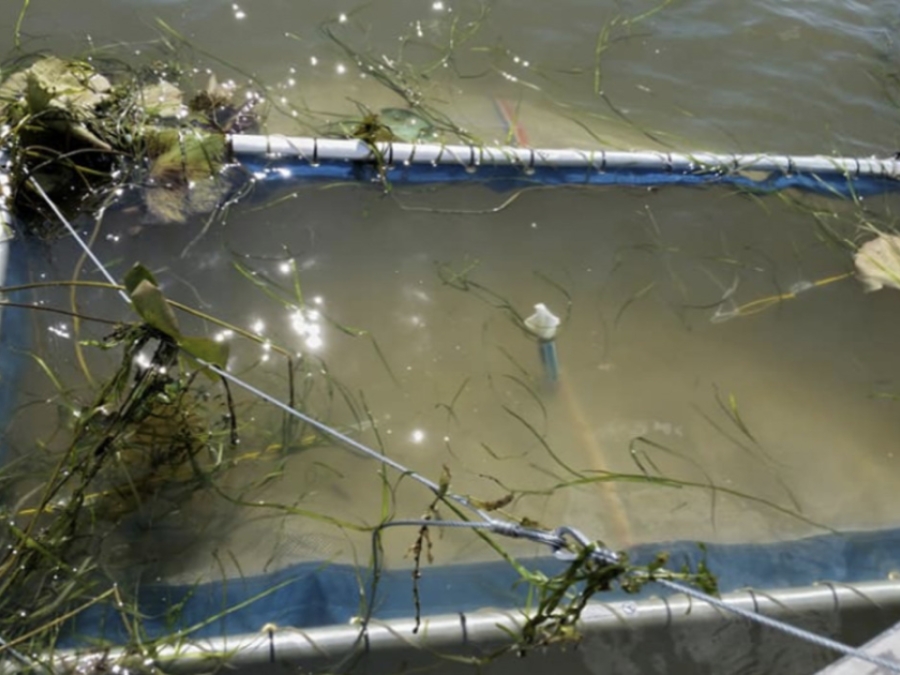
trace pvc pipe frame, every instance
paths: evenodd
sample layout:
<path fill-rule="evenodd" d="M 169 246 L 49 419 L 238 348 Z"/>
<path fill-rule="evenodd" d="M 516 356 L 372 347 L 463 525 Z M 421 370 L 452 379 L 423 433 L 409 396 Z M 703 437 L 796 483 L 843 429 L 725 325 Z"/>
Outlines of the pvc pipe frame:
<path fill-rule="evenodd" d="M 525 614 L 516 610 L 487 610 L 465 614 L 423 617 L 420 629 L 414 634 L 415 621 L 411 618 L 370 622 L 365 638 L 360 640 L 360 627 L 352 624 L 302 630 L 268 624 L 255 634 L 225 636 L 161 648 L 154 662 L 166 672 L 184 674 L 203 673 L 222 661 L 233 673 L 296 672 L 297 667 L 305 672 L 325 668 L 351 656 L 378 655 L 406 663 L 413 657 L 439 659 L 438 654 L 457 656 L 473 653 L 485 653 L 511 644 L 509 636 L 521 630 Z M 890 617 L 900 614 L 900 583 L 893 581 L 876 581 L 856 584 L 828 584 L 763 592 L 748 590 L 726 594 L 723 600 L 751 611 L 771 616 L 788 616 L 836 626 L 866 611 L 882 614 L 877 630 L 885 630 L 892 622 Z M 639 639 L 642 631 L 649 640 L 650 631 L 692 627 L 703 636 L 711 635 L 724 622 L 741 622 L 722 615 L 717 609 L 682 596 L 629 602 L 589 603 L 583 611 L 579 630 L 586 638 L 623 631 Z M 54 664 L 73 666 L 99 657 L 80 656 L 74 651 L 57 651 L 53 658 Z M 103 652 L 102 658 L 112 661 L 125 654 L 116 650 Z"/>
<path fill-rule="evenodd" d="M 389 165 L 406 164 L 456 165 L 473 168 L 480 166 L 515 166 L 527 170 L 541 167 L 588 168 L 599 172 L 621 170 L 646 170 L 679 173 L 714 172 L 763 172 L 767 173 L 837 175 L 852 178 L 859 177 L 900 178 L 900 161 L 896 158 L 860 158 L 828 156 L 798 156 L 759 154 L 678 153 L 561 149 L 533 149 L 504 146 L 485 146 L 391 143 L 377 143 L 378 155 L 364 141 L 352 139 L 319 139 L 307 137 L 233 135 L 228 138 L 233 156 L 249 155 L 273 159 L 300 158 L 314 165 L 322 161 L 374 162 L 379 159 Z"/>

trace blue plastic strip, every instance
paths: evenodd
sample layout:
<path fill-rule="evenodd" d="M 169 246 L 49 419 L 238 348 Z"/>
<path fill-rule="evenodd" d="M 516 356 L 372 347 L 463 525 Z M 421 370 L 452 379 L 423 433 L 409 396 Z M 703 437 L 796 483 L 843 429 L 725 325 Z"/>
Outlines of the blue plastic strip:
<path fill-rule="evenodd" d="M 18 384 L 25 359 L 23 353 L 27 346 L 29 338 L 29 326 L 27 310 L 13 307 L 1 307 L 2 321 L 0 321 L 0 466 L 4 462 L 7 444 L 7 428 L 13 414 L 19 388 Z M 6 280 L 0 279 L 0 285 L 9 286 L 25 283 L 27 276 L 27 254 L 24 243 L 18 239 L 13 239 L 10 243 Z"/>
<path fill-rule="evenodd" d="M 790 189 L 796 189 L 834 197 L 866 196 L 900 190 L 900 181 L 891 178 L 867 175 L 850 176 L 840 172 L 813 174 L 775 172 L 759 180 L 740 173 L 700 170 L 685 172 L 657 170 L 610 169 L 605 171 L 575 167 L 537 167 L 528 171 L 516 166 L 478 166 L 411 164 L 387 167 L 386 177 L 390 182 L 398 184 L 472 183 L 486 186 L 499 192 L 540 185 L 596 185 L 641 187 L 726 185 L 761 193 L 767 193 Z M 299 158 L 261 161 L 258 155 L 239 156 L 235 159 L 260 178 L 273 183 L 280 181 L 330 182 L 339 181 L 373 182 L 380 179 L 377 167 L 368 162 L 323 161 L 313 165 Z"/>
<path fill-rule="evenodd" d="M 148 639 L 186 630 L 194 638 L 258 632 L 266 623 L 301 628 L 343 624 L 359 614 L 359 569 L 349 565 L 304 563 L 271 574 L 189 586 L 147 585 L 140 590 L 138 603 L 144 617 L 142 625 Z M 670 553 L 669 568 L 678 569 L 685 563 L 694 568 L 705 555 L 707 564 L 718 578 L 722 593 L 749 587 L 764 589 L 800 587 L 824 580 L 846 584 L 887 578 L 896 568 L 900 553 L 900 529 L 818 536 L 773 544 L 707 545 L 705 553 L 692 541 L 638 546 L 628 553 L 634 563 L 649 563 L 660 550 Z M 420 604 L 429 615 L 468 612 L 486 607 L 511 608 L 524 606 L 527 589 L 513 569 L 503 561 L 423 568 L 420 583 Z M 60 647 L 76 646 L 101 638 L 120 645 L 128 641 L 120 615 L 111 607 L 94 606 L 77 617 L 61 634 Z M 382 576 L 374 616 L 383 620 L 414 615 L 410 570 L 388 570 Z M 528 561 L 529 566 L 551 574 L 563 571 L 565 564 L 549 557 Z M 601 598 L 609 601 L 640 597 L 613 590 Z M 651 583 L 641 595 L 664 595 L 666 590 Z M 223 618 L 189 631 L 221 612 L 228 612 Z M 228 611 L 258 596 L 257 600 L 233 611 Z M 174 606 L 181 607 L 177 615 L 171 611 Z"/>

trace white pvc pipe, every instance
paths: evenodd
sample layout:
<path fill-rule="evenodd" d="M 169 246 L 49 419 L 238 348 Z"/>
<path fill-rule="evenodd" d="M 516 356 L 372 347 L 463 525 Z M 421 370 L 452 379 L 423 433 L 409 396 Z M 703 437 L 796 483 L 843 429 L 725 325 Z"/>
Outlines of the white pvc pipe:
<path fill-rule="evenodd" d="M 371 622 L 364 643 L 359 643 L 360 627 L 353 624 L 300 630 L 291 627 L 261 626 L 261 632 L 192 641 L 186 640 L 158 649 L 155 664 L 166 672 L 187 675 L 209 672 L 223 658 L 226 669 L 236 675 L 324 670 L 362 646 L 367 654 L 366 670 L 373 673 L 398 672 L 403 664 L 434 665 L 442 655 L 465 657 L 510 645 L 510 635 L 520 632 L 525 615 L 519 611 L 486 610 L 465 614 L 423 617 L 421 629 L 414 634 L 415 621 L 411 618 Z M 677 595 L 662 599 L 589 603 L 582 612 L 579 630 L 588 642 L 605 635 L 614 645 L 617 633 L 630 641 L 641 640 L 663 658 L 675 658 L 672 650 L 697 648 L 718 628 L 726 626 L 730 629 L 719 633 L 724 645 L 721 650 L 745 648 L 747 632 L 739 631 L 716 609 Z M 826 626 L 835 635 L 845 630 L 852 634 L 854 622 L 884 630 L 900 606 L 900 586 L 891 580 L 852 584 L 829 584 L 764 592 L 738 591 L 722 596 L 728 604 L 773 617 L 790 617 L 820 631 Z M 128 653 L 115 648 L 86 658 L 73 651 L 58 650 L 51 656 L 54 669 L 72 671 L 99 661 L 114 663 Z M 525 668 L 521 660 L 513 659 L 497 665 L 498 672 L 540 672 L 543 668 Z M 763 635 L 751 648 L 762 650 L 769 644 Z M 677 646 L 670 640 L 674 630 L 680 637 Z"/>
<path fill-rule="evenodd" d="M 565 149 L 531 149 L 506 146 L 486 146 L 392 143 L 377 143 L 377 149 L 387 164 L 417 164 L 477 166 L 516 166 L 525 168 L 552 167 L 590 168 L 598 171 L 629 170 L 656 170 L 666 172 L 686 173 L 698 171 L 834 174 L 850 177 L 868 176 L 873 177 L 900 178 L 900 160 L 893 158 L 861 158 L 824 156 L 798 156 L 759 154 L 720 154 L 704 152 L 689 153 L 645 151 L 635 152 Z M 235 156 L 257 156 L 274 160 L 296 158 L 315 163 L 328 160 L 370 162 L 377 158 L 368 144 L 356 139 L 320 139 L 305 137 L 234 135 L 228 139 Z"/>

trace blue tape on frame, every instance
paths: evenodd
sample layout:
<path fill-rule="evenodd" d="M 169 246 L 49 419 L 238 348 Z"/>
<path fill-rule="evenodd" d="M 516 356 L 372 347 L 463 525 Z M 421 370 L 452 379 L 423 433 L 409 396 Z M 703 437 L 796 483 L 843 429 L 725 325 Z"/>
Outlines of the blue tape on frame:
<path fill-rule="evenodd" d="M 7 441 L 6 436 L 7 428 L 16 406 L 19 389 L 18 384 L 26 357 L 23 353 L 27 350 L 29 338 L 29 320 L 28 310 L 20 308 L 7 306 L 0 308 L 2 315 L 0 322 L 0 467 L 5 460 Z M 6 279 L 0 279 L 0 286 L 11 286 L 25 283 L 27 279 L 27 252 L 24 243 L 19 239 L 13 239 L 9 244 L 9 252 Z M 23 302 L 22 293 L 7 299 Z"/>
<path fill-rule="evenodd" d="M 191 585 L 144 585 L 137 594 L 147 640 L 187 629 L 189 639 L 258 632 L 265 623 L 302 628 L 345 624 L 360 612 L 360 582 L 370 583 L 369 573 L 351 565 L 311 562 L 296 565 L 273 573 Z M 770 589 L 808 586 L 819 581 L 853 583 L 884 579 L 895 570 L 900 554 L 900 529 L 825 535 L 768 544 L 707 544 L 705 553 L 692 541 L 643 544 L 629 550 L 629 560 L 636 564 L 649 564 L 660 550 L 669 553 L 669 568 L 678 569 L 685 564 L 694 569 L 703 558 L 718 580 L 721 593 L 748 587 Z M 529 591 L 514 569 L 504 561 L 475 563 L 424 568 L 419 584 L 421 608 L 429 615 L 468 612 L 487 607 L 502 609 L 522 607 Z M 121 645 L 130 639 L 118 609 L 111 605 L 89 607 L 63 627 L 58 647 L 71 647 L 102 639 Z M 383 570 L 375 603 L 374 617 L 384 620 L 414 616 L 415 611 L 408 569 Z M 527 567 L 552 575 L 565 570 L 565 563 L 549 556 L 523 561 Z M 613 590 L 598 599 L 611 601 L 670 594 L 665 588 L 650 584 L 637 596 Z M 181 607 L 176 616 L 170 609 L 175 606 Z M 208 619 L 222 613 L 214 622 Z"/>
<path fill-rule="evenodd" d="M 739 173 L 698 170 L 687 172 L 678 172 L 655 169 L 608 169 L 604 171 L 577 167 L 537 167 L 527 172 L 516 166 L 479 166 L 474 169 L 460 165 L 411 164 L 388 167 L 386 175 L 389 182 L 400 184 L 472 183 L 503 191 L 538 185 L 596 185 L 641 187 L 726 185 L 762 193 L 769 193 L 789 189 L 796 189 L 828 196 L 848 198 L 878 194 L 900 190 L 900 181 L 891 178 L 866 175 L 851 176 L 839 171 L 815 174 L 774 172 L 758 180 Z M 339 160 L 322 161 L 313 165 L 302 159 L 263 160 L 257 155 L 237 156 L 236 160 L 266 182 L 291 181 L 324 182 L 343 181 L 372 182 L 380 179 L 377 167 L 371 163 Z"/>

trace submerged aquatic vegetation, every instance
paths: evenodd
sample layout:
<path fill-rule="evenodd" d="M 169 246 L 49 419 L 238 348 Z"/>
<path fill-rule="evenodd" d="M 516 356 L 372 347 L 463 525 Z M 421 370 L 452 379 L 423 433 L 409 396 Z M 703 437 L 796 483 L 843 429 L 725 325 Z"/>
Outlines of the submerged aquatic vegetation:
<path fill-rule="evenodd" d="M 401 37 L 399 52 L 396 57 L 368 52 L 355 46 L 338 28 L 339 21 L 326 24 L 322 28 L 323 33 L 355 63 L 360 73 L 372 78 L 386 89 L 397 95 L 405 103 L 405 108 L 392 107 L 381 110 L 378 114 L 382 124 L 391 129 L 391 135 L 407 142 L 435 141 L 479 144 L 479 140 L 435 105 L 427 92 L 434 87 L 433 73 L 437 68 L 451 67 L 456 70 L 457 51 L 475 37 L 489 14 L 488 4 L 479 2 L 471 16 L 456 15 L 447 27 L 447 34 L 442 36 L 447 42 L 424 42 L 421 37 L 412 34 Z M 408 48 L 412 45 L 425 48 L 432 58 L 416 64 L 407 57 Z"/>
<path fill-rule="evenodd" d="M 295 502 L 256 499 L 249 488 L 240 488 L 237 497 L 217 480 L 220 469 L 305 448 L 322 440 L 294 417 L 286 420 L 280 442 L 236 454 L 237 421 L 229 396 L 196 360 L 221 366 L 227 361 L 220 345 L 184 333 L 151 274 L 139 269 L 124 284 L 141 320 L 121 327 L 96 346 L 123 351 L 122 370 L 97 390 L 111 395 L 93 400 L 73 428 L 87 468 L 102 464 L 84 491 L 75 525 L 88 540 L 96 534 L 101 540 L 113 525 L 163 495 L 174 505 L 184 505 L 183 497 L 207 490 L 239 507 L 299 515 L 345 529 L 377 530 L 378 525 L 342 522 L 326 514 L 316 514 Z M 214 81 L 187 104 L 177 86 L 167 82 L 142 86 L 132 98 L 150 121 L 143 133 L 141 151 L 148 161 L 140 172 L 148 212 L 160 220 L 177 221 L 214 207 L 219 197 L 215 181 L 225 153 L 221 132 L 242 127 L 241 115 Z M 500 541 L 492 541 L 498 556 L 510 560 L 533 595 L 522 631 L 510 634 L 511 649 L 519 651 L 578 640 L 577 621 L 588 602 L 616 586 L 630 592 L 657 578 L 685 580 L 715 594 L 716 580 L 704 564 L 695 570 L 665 571 L 666 554 L 641 567 L 625 559 L 604 563 L 593 557 L 591 547 L 573 546 L 565 569 L 555 576 L 532 571 L 512 558 Z M 64 623 L 58 617 L 77 613 L 84 605 L 116 601 L 121 620 L 133 629 L 131 649 L 152 654 L 153 647 L 141 633 L 141 608 L 110 583 L 110 576 L 92 561 L 80 566 L 91 545 L 69 548 L 69 539 L 44 541 L 41 528 L 58 514 L 73 520 L 67 506 L 80 488 L 72 486 L 88 474 L 79 473 L 60 487 L 61 502 L 23 501 L 12 515 L 22 523 L 7 535 L 19 549 L 42 553 L 84 572 L 77 585 L 41 618 L 53 617 L 33 629 L 40 640 L 12 625 L 0 626 L 0 634 L 16 647 L 39 650 L 53 644 L 54 631 Z M 691 487 L 717 493 L 711 476 L 702 485 L 664 477 L 645 448 L 640 455 L 653 472 L 647 471 L 634 451 L 640 475 L 581 469 L 567 460 L 547 438 L 548 411 L 530 373 L 507 351 L 503 352 L 518 374 L 502 374 L 537 405 L 539 422 L 509 407 L 503 408 L 568 476 L 544 491 L 550 493 L 628 480 L 669 488 Z M 429 120 L 425 106 L 367 112 L 340 132 L 372 144 L 400 139 L 413 142 L 436 132 L 440 120 Z M 295 402 L 292 379 L 288 407 L 305 409 L 312 381 L 326 381 L 330 394 L 345 401 L 359 422 L 363 416 L 378 439 L 378 449 L 386 456 L 375 420 L 362 395 L 335 381 L 322 360 L 310 358 L 295 368 L 302 393 Z M 445 468 L 412 543 L 414 609 L 417 616 L 424 610 L 417 590 L 423 559 L 432 562 L 432 530 L 441 526 L 439 509 L 448 499 L 451 472 Z M 456 268 L 438 265 L 439 279 L 450 288 L 469 293 L 519 329 L 524 322 L 516 304 L 473 278 L 474 264 Z M 241 264 L 237 270 L 269 297 L 302 316 L 307 311 L 293 258 L 288 258 L 295 288 L 278 287 L 260 271 Z M 503 515 L 523 526 L 539 527 L 526 516 L 505 514 L 504 510 L 534 487 L 507 490 L 493 499 L 468 498 L 478 509 Z M 395 521 L 397 484 L 387 480 L 384 464 L 379 473 L 384 489 L 380 525 Z M 461 425 L 461 402 L 472 378 L 466 376 L 443 407 L 449 420 Z M 750 442 L 756 442 L 740 416 L 733 395 L 721 409 Z M 367 337 L 395 382 L 379 345 L 367 331 L 341 326 L 325 317 L 334 327 L 349 335 Z M 90 122 L 84 125 L 85 145 L 94 136 L 110 150 L 94 145 L 96 151 L 115 155 Z M 570 292 L 538 271 L 534 275 L 558 292 L 572 310 Z M 254 485 L 270 482 L 285 474 L 283 463 L 266 472 Z M 378 599 L 361 592 L 362 616 L 370 616 Z M 618 310 L 616 324 L 629 305 L 651 291 L 650 285 Z M 204 114 L 206 124 L 186 124 L 182 115 Z M 479 444 L 494 458 L 525 455 L 496 452 L 482 440 Z M 136 366 L 134 360 L 150 346 L 149 366 Z M 648 448 L 676 455 L 660 445 L 638 438 Z M 358 575 L 380 573 L 378 559 Z M 53 584 L 47 584 L 42 599 L 52 598 Z M 505 477 L 483 476 L 503 487 Z M 78 117 L 63 117 L 63 123 L 76 126 Z M 295 367 L 289 364 L 288 378 L 294 378 Z M 744 499 L 733 489 L 721 492 Z M 34 564 L 40 574 L 51 568 Z M 0 571 L 15 572 L 14 564 Z"/>
<path fill-rule="evenodd" d="M 588 546 L 569 555 L 570 562 L 564 571 L 553 577 L 533 573 L 525 578 L 534 587 L 535 609 L 527 613 L 521 634 L 516 636 L 516 651 L 521 656 L 530 650 L 556 644 L 578 643 L 581 638 L 578 624 L 588 603 L 599 594 L 610 591 L 617 586 L 627 593 L 638 593 L 649 583 L 658 580 L 676 581 L 689 584 L 712 596 L 718 596 L 718 581 L 707 565 L 705 559 L 705 552 L 701 544 L 704 557 L 697 563 L 695 571 L 685 564 L 679 572 L 666 569 L 670 555 L 664 551 L 657 553 L 651 562 L 645 565 L 633 565 L 624 554 L 619 554 L 615 561 L 598 559 L 596 547 Z"/>
<path fill-rule="evenodd" d="M 45 449 L 28 460 L 2 468 L 8 491 L 18 497 L 3 510 L 0 543 L 0 633 L 4 640 L 0 652 L 18 647 L 41 662 L 64 629 L 64 620 L 97 603 L 115 603 L 128 626 L 134 620 L 124 602 L 127 592 L 119 590 L 105 568 L 109 563 L 101 550 L 116 531 L 143 512 L 176 509 L 194 492 L 205 488 L 214 465 L 209 459 L 222 451 L 210 452 L 220 445 L 233 446 L 237 439 L 229 395 L 224 402 L 226 424 L 216 421 L 220 397 L 212 394 L 196 378 L 201 371 L 190 365 L 190 355 L 220 363 L 224 348 L 205 339 L 182 336 L 152 277 L 144 270 L 135 268 L 125 285 L 141 321 L 121 324 L 96 345 L 104 350 L 121 349 L 120 368 L 100 387 L 90 402 L 74 406 L 69 437 L 58 450 Z M 42 465 L 47 477 L 34 482 Z"/>
<path fill-rule="evenodd" d="M 138 264 L 126 275 L 120 291 L 125 292 L 139 320 L 119 323 L 103 339 L 89 342 L 89 346 L 120 353 L 119 368 L 85 395 L 72 390 L 41 360 L 68 411 L 65 425 L 45 440 L 35 439 L 36 450 L 0 467 L 0 479 L 5 505 L 0 510 L 0 661 L 11 654 L 27 667 L 56 669 L 53 652 L 59 639 L 71 639 L 80 616 L 91 608 L 100 609 L 127 628 L 126 659 L 136 651 L 145 667 L 159 645 L 181 640 L 197 626 L 180 626 L 169 636 L 155 636 L 145 632 L 138 571 L 147 564 L 139 550 L 155 537 L 166 537 L 165 532 L 146 532 L 136 539 L 133 531 L 196 509 L 199 503 L 217 500 L 239 507 L 274 509 L 352 529 L 360 527 L 290 504 L 267 503 L 247 496 L 260 485 L 246 482 L 235 495 L 229 476 L 234 467 L 283 461 L 287 455 L 322 443 L 319 435 L 301 429 L 286 432 L 282 445 L 240 449 L 237 409 L 227 381 L 216 378 L 209 368 L 224 367 L 228 354 L 227 344 L 183 332 L 172 309 L 187 309 L 165 298 L 152 274 Z M 10 294 L 52 285 L 53 281 L 6 289 Z M 174 626 L 180 622 L 178 605 L 166 609 Z M 215 621 L 233 609 L 226 606 L 200 623 Z M 260 443 L 267 435 L 257 429 L 248 439 Z M 262 482 L 272 481 L 281 470 L 269 470 Z M 294 406 L 293 389 L 288 396 Z"/>
<path fill-rule="evenodd" d="M 19 500 L 5 513 L 2 543 L 8 545 L 0 562 L 0 588 L 8 591 L 0 597 L 0 634 L 0 654 L 12 649 L 50 667 L 55 641 L 69 635 L 69 621 L 95 605 L 111 609 L 113 617 L 128 627 L 127 651 L 152 660 L 156 649 L 170 640 L 181 641 L 190 630 L 173 630 L 169 638 L 151 638 L 142 632 L 143 610 L 135 598 L 137 586 L 121 583 L 121 568 L 128 569 L 128 559 L 119 559 L 111 566 L 102 548 L 124 526 L 150 514 L 153 519 L 191 506 L 194 495 L 221 497 L 234 506 L 285 512 L 344 528 L 372 531 L 376 539 L 383 526 L 406 523 L 395 519 L 396 484 L 385 477 L 380 526 L 341 522 L 327 514 L 316 514 L 297 504 L 265 501 L 250 496 L 251 488 L 243 488 L 235 497 L 222 481 L 226 470 L 238 463 L 266 458 L 264 452 L 238 452 L 235 412 L 228 388 L 223 391 L 202 363 L 222 366 L 228 356 L 219 343 L 184 333 L 152 274 L 138 265 L 125 276 L 123 286 L 140 320 L 122 324 L 94 346 L 121 351 L 120 368 L 100 385 L 89 403 L 75 407 L 74 421 L 60 449 L 48 454 L 22 478 Z M 533 591 L 536 613 L 528 619 L 521 635 L 511 636 L 510 649 L 521 650 L 579 638 L 574 623 L 588 600 L 616 584 L 631 590 L 662 574 L 708 584 L 703 575 L 662 572 L 661 566 L 601 565 L 574 544 L 572 564 L 558 576 L 533 572 L 506 553 L 501 542 L 492 542 L 495 552 L 512 564 Z M 451 500 L 451 474 L 445 469 L 413 544 L 415 612 L 425 611 L 416 592 L 422 559 L 431 560 L 432 529 L 441 526 L 439 506 L 459 515 L 458 505 Z M 469 500 L 480 510 L 502 513 L 516 497 L 511 491 L 498 498 Z M 269 288 L 276 300 L 303 303 L 297 279 L 293 295 Z M 365 616 L 371 615 L 377 595 L 360 594 Z M 368 572 L 376 582 L 382 563 L 375 557 Z M 15 477 L 21 466 L 4 470 L 4 477 Z M 272 481 L 281 472 L 269 471 L 262 481 Z M 521 526 L 536 527 L 534 522 L 522 518 Z M 178 606 L 169 608 L 177 625 Z M 397 482 L 411 475 L 405 470 Z"/>

